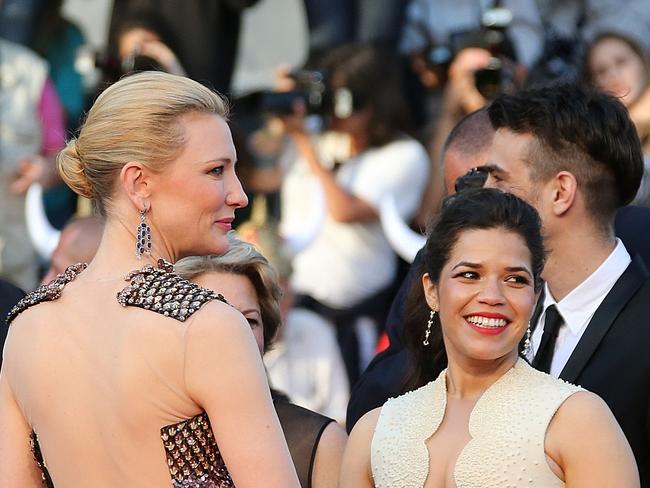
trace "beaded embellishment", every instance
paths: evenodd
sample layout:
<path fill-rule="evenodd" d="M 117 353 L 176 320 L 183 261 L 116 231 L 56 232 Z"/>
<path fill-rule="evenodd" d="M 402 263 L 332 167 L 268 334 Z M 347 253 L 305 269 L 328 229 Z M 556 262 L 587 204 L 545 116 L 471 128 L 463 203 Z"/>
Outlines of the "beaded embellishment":
<path fill-rule="evenodd" d="M 8 325 L 21 313 L 29 308 L 42 302 L 55 300 L 59 298 L 65 286 L 72 281 L 87 267 L 87 263 L 78 263 L 68 267 L 64 272 L 60 274 L 48 284 L 42 285 L 19 301 L 11 310 L 6 319 Z"/>
<path fill-rule="evenodd" d="M 204 304 L 214 299 L 227 303 L 223 295 L 199 286 L 173 273 L 173 265 L 159 258 L 157 268 L 151 265 L 146 265 L 140 270 L 130 272 L 125 279 L 131 283 L 117 294 L 117 300 L 123 306 L 134 306 L 156 312 L 183 322 Z"/>
<path fill-rule="evenodd" d="M 190 419 L 161 429 L 161 435 L 167 456 L 167 460 L 174 488 L 229 488 L 234 486 L 219 450 L 213 434 L 209 419 L 205 412 Z"/>

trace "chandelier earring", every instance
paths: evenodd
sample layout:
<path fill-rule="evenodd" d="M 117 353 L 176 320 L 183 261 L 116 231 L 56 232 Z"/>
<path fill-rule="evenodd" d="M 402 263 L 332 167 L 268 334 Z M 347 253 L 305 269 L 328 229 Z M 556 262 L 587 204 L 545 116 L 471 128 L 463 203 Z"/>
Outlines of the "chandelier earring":
<path fill-rule="evenodd" d="M 431 335 L 431 330 L 433 323 L 433 319 L 435 315 L 438 312 L 435 310 L 430 310 L 429 321 L 428 319 L 427 325 L 425 331 L 425 337 L 422 343 L 424 346 L 428 346 L 430 344 L 429 339 L 430 333 Z"/>
<path fill-rule="evenodd" d="M 529 323 L 527 328 L 523 347 L 522 352 L 523 356 L 527 356 L 530 352 L 531 348 L 531 332 L 530 323 Z"/>
<path fill-rule="evenodd" d="M 145 207 L 140 213 L 140 222 L 137 228 L 136 237 L 136 256 L 139 260 L 143 254 L 151 255 L 152 246 L 151 237 L 151 228 L 146 222 L 146 214 L 149 209 Z"/>

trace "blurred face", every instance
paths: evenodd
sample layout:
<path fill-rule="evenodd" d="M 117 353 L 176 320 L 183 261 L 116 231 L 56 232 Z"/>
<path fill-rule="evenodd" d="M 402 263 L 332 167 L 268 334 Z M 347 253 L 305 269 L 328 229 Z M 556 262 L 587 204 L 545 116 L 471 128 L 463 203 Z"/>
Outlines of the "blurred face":
<path fill-rule="evenodd" d="M 526 330 L 536 298 L 533 286 L 531 255 L 522 237 L 506 230 L 497 228 L 486 230 L 468 230 L 461 233 L 448 261 L 441 272 L 439 282 L 434 285 L 426 274 L 423 281 L 427 302 L 432 309 L 438 308 L 446 350 L 450 361 L 489 361 L 511 356 L 515 360 L 518 344 Z"/>
<path fill-rule="evenodd" d="M 264 349 L 264 332 L 262 318 L 257 294 L 253 285 L 246 276 L 231 273 L 217 272 L 212 271 L 198 276 L 193 281 L 199 285 L 222 294 L 230 304 L 238 310 L 246 319 L 250 325 L 261 355 Z"/>
<path fill-rule="evenodd" d="M 589 59 L 589 67 L 593 80 L 598 87 L 621 99 L 624 105 L 628 107 L 634 103 L 643 92 L 648 82 L 647 75 L 643 61 L 631 47 L 621 39 L 613 38 L 603 38 L 591 49 Z"/>
<path fill-rule="evenodd" d="M 181 119 L 186 137 L 186 144 L 180 156 L 161 172 L 151 175 L 151 208 L 148 215 L 157 234 L 154 239 L 161 238 L 165 247 L 177 259 L 190 255 L 222 254 L 228 247 L 227 233 L 231 230 L 236 209 L 247 205 L 247 198 L 235 173 L 236 154 L 230 131 L 225 121 L 216 115 L 206 114 L 192 114 Z"/>

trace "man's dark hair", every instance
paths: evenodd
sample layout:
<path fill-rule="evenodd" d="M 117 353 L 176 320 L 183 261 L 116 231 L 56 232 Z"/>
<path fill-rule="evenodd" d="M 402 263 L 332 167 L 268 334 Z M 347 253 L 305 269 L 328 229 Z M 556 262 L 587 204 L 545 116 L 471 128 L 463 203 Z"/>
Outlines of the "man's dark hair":
<path fill-rule="evenodd" d="M 639 137 L 626 109 L 619 100 L 596 89 L 575 84 L 565 84 L 527 90 L 514 95 L 500 95 L 488 109 L 489 117 L 495 130 L 504 128 L 519 134 L 531 134 L 536 141 L 530 146 L 527 160 L 532 166 L 531 175 L 532 181 L 546 181 L 561 171 L 568 171 L 574 175 L 594 221 L 604 229 L 610 229 L 616 209 L 632 201 L 639 187 L 643 172 L 643 157 Z"/>
<path fill-rule="evenodd" d="M 419 276 L 426 272 L 434 284 L 439 282 L 441 271 L 449 260 L 454 248 L 463 232 L 476 230 L 502 229 L 520 236 L 531 253 L 531 269 L 535 291 L 539 291 L 542 285 L 541 276 L 545 260 L 545 252 L 541 230 L 541 221 L 537 212 L 533 207 L 514 195 L 490 188 L 478 188 L 465 190 L 449 197 L 445 202 L 439 218 L 432 227 L 426 242 Z M 406 306 L 405 331 L 405 343 L 411 354 L 413 361 L 411 375 L 406 386 L 405 390 L 415 389 L 434 379 L 448 365 L 438 313 L 434 317 L 428 346 L 422 346 L 430 311 L 426 302 L 421 281 L 417 278 L 412 285 Z"/>

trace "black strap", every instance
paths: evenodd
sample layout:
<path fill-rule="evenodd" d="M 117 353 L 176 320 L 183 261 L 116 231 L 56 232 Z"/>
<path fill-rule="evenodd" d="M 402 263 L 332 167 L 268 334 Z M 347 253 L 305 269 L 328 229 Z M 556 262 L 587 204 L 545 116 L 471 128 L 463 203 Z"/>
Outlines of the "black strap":
<path fill-rule="evenodd" d="M 559 330 L 563 320 L 555 305 L 550 305 L 545 312 L 545 323 L 540 346 L 533 360 L 532 366 L 538 369 L 549 374 L 553 357 L 556 342 Z"/>

